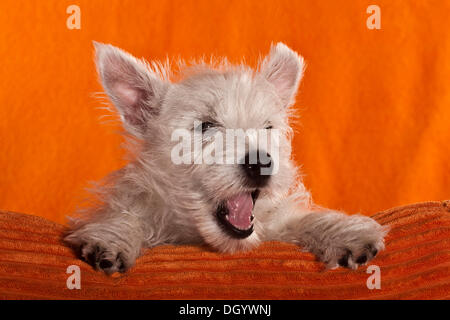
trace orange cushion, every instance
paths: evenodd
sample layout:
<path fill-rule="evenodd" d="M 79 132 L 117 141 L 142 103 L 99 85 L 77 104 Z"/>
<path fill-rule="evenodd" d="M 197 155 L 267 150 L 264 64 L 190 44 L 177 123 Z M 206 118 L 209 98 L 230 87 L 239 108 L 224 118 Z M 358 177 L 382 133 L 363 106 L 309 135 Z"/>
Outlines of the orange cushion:
<path fill-rule="evenodd" d="M 386 241 L 386 249 L 369 264 L 379 266 L 381 273 L 381 289 L 368 290 L 366 283 L 368 276 L 365 265 L 356 271 L 341 269 L 324 271 L 321 263 L 315 261 L 312 254 L 301 252 L 295 245 L 275 242 L 265 243 L 254 251 L 230 255 L 213 252 L 207 248 L 188 246 L 162 246 L 147 251 L 127 274 L 116 274 L 110 277 L 95 271 L 88 265 L 75 257 L 73 252 L 62 243 L 61 239 L 65 226 L 35 216 L 6 212 L 0 213 L 0 299 L 28 298 L 33 299 L 71 299 L 75 298 L 90 299 L 334 299 L 431 299 L 450 298 L 450 201 L 421 203 L 384 211 L 373 216 L 378 222 L 392 226 Z M 81 270 L 81 290 L 67 290 L 66 281 L 69 276 L 65 271 L 69 265 L 79 265 Z"/>

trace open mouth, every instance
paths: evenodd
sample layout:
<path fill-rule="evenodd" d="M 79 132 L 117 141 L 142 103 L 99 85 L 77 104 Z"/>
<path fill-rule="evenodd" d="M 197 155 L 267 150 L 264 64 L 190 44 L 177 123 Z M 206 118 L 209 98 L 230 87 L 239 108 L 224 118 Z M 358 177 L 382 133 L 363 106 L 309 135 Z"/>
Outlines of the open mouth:
<path fill-rule="evenodd" d="M 258 189 L 250 193 L 241 193 L 221 202 L 216 211 L 216 217 L 222 229 L 232 237 L 241 239 L 246 238 L 252 234 L 254 229 L 253 226 L 253 218 L 254 220 L 253 211 L 254 205 L 259 195 L 259 191 Z"/>

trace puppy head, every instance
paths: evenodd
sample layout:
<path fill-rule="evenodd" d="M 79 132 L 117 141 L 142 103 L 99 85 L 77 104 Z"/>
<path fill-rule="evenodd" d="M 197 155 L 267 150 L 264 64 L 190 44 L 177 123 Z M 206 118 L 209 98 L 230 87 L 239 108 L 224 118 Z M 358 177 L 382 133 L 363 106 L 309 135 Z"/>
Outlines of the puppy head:
<path fill-rule="evenodd" d="M 288 123 L 289 108 L 293 103 L 304 68 L 303 59 L 282 43 L 275 45 L 256 70 L 243 66 L 234 66 L 224 63 L 217 68 L 202 63 L 187 70 L 182 80 L 175 83 L 169 82 L 168 71 L 156 64 L 149 65 L 112 46 L 95 43 L 98 72 L 106 92 L 120 114 L 125 129 L 143 142 L 144 147 L 139 157 L 141 162 L 150 163 L 146 166 L 153 176 L 161 176 L 161 182 L 170 186 L 171 200 L 168 205 L 181 212 L 184 204 L 185 219 L 193 221 L 204 240 L 221 251 L 234 251 L 253 247 L 259 242 L 258 235 L 258 199 L 273 199 L 285 195 L 294 178 L 291 161 L 290 130 Z"/>

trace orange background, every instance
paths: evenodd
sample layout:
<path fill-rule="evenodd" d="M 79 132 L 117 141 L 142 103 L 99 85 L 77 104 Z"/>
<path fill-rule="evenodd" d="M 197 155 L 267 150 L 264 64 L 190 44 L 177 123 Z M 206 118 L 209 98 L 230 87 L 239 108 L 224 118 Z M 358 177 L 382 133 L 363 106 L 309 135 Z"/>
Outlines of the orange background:
<path fill-rule="evenodd" d="M 234 62 L 242 57 L 254 64 L 259 54 L 266 54 L 271 42 L 283 41 L 304 56 L 308 65 L 300 90 L 296 107 L 301 118 L 294 141 L 295 160 L 302 165 L 306 184 L 318 204 L 353 213 L 360 212 L 367 214 L 406 203 L 450 198 L 450 3 L 446 1 L 261 1 L 187 1 L 121 1 L 1 0 L 0 8 L 0 208 L 34 214 L 59 222 L 74 209 L 85 194 L 83 190 L 91 180 L 97 180 L 124 164 L 117 125 L 104 122 L 101 104 L 92 94 L 101 91 L 93 62 L 92 40 L 115 44 L 139 57 L 156 59 L 181 57 L 187 59 L 210 54 L 229 57 Z M 81 7 L 81 30 L 68 30 L 66 7 L 75 3 Z M 381 30 L 368 30 L 366 9 L 372 3 L 381 7 Z"/>

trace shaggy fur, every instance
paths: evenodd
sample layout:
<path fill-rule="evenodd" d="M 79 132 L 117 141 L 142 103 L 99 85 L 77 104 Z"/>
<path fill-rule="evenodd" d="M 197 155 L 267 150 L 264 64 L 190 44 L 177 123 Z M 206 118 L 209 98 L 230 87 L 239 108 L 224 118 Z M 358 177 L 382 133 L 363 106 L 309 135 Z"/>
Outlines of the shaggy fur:
<path fill-rule="evenodd" d="M 372 259 L 384 246 L 383 239 L 387 230 L 370 218 L 358 215 L 348 216 L 341 213 L 316 207 L 311 202 L 309 193 L 305 189 L 291 159 L 291 129 L 289 125 L 289 108 L 293 103 L 304 68 L 303 58 L 282 43 L 274 45 L 255 71 L 244 65 L 232 66 L 225 62 L 216 67 L 201 63 L 179 75 L 181 81 L 171 82 L 168 66 L 156 63 L 148 64 L 110 45 L 95 43 L 97 67 L 104 89 L 119 113 L 126 131 L 139 142 L 133 160 L 119 171 L 112 173 L 99 192 L 101 203 L 92 209 L 88 218 L 75 220 L 65 240 L 79 250 L 80 256 L 108 274 L 118 271 L 123 272 L 132 266 L 143 249 L 165 244 L 207 244 L 223 252 L 253 249 L 262 241 L 275 240 L 292 242 L 313 253 L 329 267 L 344 266 L 354 268 Z M 276 129 L 281 133 L 278 145 L 278 155 L 271 160 L 277 162 L 277 172 L 261 182 L 250 181 L 242 164 L 175 164 L 170 157 L 176 143 L 171 137 L 176 129 L 196 130 L 192 125 L 197 122 L 214 124 L 215 132 L 222 132 L 226 129 L 264 129 L 270 132 Z M 218 222 L 217 213 L 226 201 L 238 195 L 253 195 L 257 190 L 259 194 L 252 208 L 252 231 L 244 237 L 237 237 Z"/>

